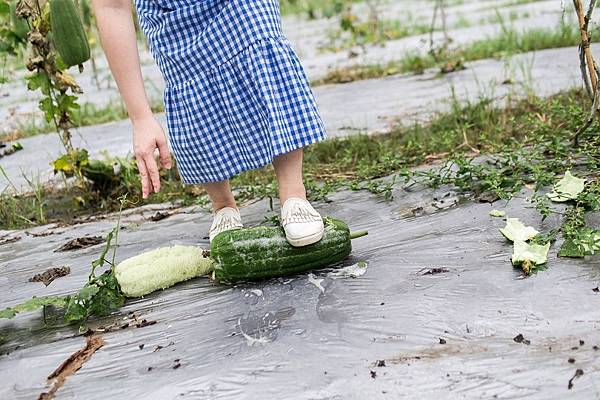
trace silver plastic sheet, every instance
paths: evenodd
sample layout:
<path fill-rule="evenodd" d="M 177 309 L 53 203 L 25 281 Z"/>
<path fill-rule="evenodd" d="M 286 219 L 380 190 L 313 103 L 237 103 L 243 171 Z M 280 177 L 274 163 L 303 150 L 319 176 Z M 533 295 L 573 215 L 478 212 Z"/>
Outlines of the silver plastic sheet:
<path fill-rule="evenodd" d="M 577 260 L 555 257 L 559 242 L 552 247 L 547 269 L 527 278 L 510 265 L 511 246 L 498 231 L 505 221 L 488 216 L 492 206 L 462 199 L 449 189 L 406 191 L 396 187 L 394 200 L 389 202 L 365 192 L 342 192 L 330 197 L 334 202 L 317 204 L 321 212 L 345 219 L 353 230 L 369 229 L 369 236 L 354 240 L 352 256 L 337 268 L 367 262 L 367 273 L 356 278 L 333 275 L 331 269 L 257 283 L 225 286 L 200 278 L 142 298 L 129 300 L 121 310 L 108 317 L 89 321 L 92 328 L 129 321 L 132 313 L 155 324 L 140 328 L 130 327 L 102 334 L 106 344 L 57 391 L 57 399 L 401 399 L 594 399 L 600 397 L 600 351 L 593 348 L 600 345 L 600 293 L 594 291 L 600 280 L 600 260 L 596 257 Z M 103 235 L 114 226 L 114 219 L 55 229 L 56 233 L 40 238 L 16 231 L 23 239 L 0 247 L 0 307 L 12 306 L 34 295 L 67 294 L 80 288 L 87 279 L 90 262 L 100 253 L 101 245 L 74 252 L 52 252 L 69 239 L 86 235 Z M 77 327 L 63 324 L 59 317 L 36 312 L 0 322 L 0 336 L 6 342 L 0 346 L 0 399 L 31 399 L 47 389 L 46 378 L 66 357 L 86 344 Z M 209 214 L 187 210 L 155 223 L 146 219 L 154 211 L 136 210 L 123 217 L 118 260 L 168 244 L 208 244 L 204 236 L 211 222 Z M 509 203 L 493 205 L 541 231 L 558 225 L 557 215 L 543 222 L 523 197 Z M 72 273 L 45 286 L 27 279 L 51 266 L 71 265 Z M 242 209 L 246 225 L 259 224 L 270 211 L 266 200 Z M 567 386 L 578 368 L 584 373 Z M 520 333 L 526 340 L 520 344 L 513 339 Z"/>

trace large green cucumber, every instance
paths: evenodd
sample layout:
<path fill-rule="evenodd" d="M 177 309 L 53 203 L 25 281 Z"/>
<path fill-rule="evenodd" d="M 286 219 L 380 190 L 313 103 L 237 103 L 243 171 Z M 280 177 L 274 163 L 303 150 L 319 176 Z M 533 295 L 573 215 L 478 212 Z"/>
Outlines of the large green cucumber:
<path fill-rule="evenodd" d="M 211 256 L 215 262 L 215 278 L 222 282 L 231 283 L 241 281 L 250 281 L 295 274 L 327 266 L 343 260 L 351 253 L 351 239 L 364 235 L 366 232 L 351 234 L 347 225 L 344 221 L 330 217 L 324 217 L 325 229 L 323 238 L 319 242 L 303 247 L 293 247 L 286 240 L 284 230 L 280 227 L 268 227 L 262 226 L 251 228 L 233 230 L 222 232 L 214 238 L 211 244 Z"/>
<path fill-rule="evenodd" d="M 76 6 L 72 0 L 50 0 L 50 17 L 52 36 L 56 49 L 65 65 L 68 67 L 81 64 L 90 58 L 90 49 L 85 30 Z"/>

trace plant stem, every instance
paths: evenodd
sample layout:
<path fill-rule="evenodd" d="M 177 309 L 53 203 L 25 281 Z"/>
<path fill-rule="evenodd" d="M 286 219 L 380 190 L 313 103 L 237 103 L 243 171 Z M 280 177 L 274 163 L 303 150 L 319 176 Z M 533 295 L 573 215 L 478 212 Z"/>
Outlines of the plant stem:
<path fill-rule="evenodd" d="M 350 238 L 351 240 L 355 239 L 368 235 L 368 231 L 364 230 L 361 231 L 353 232 L 350 233 Z"/>

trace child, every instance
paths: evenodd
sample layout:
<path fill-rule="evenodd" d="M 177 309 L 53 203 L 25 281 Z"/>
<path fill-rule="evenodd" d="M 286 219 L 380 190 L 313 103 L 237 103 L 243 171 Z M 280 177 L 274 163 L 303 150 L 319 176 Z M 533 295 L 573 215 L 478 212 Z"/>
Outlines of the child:
<path fill-rule="evenodd" d="M 326 133 L 304 71 L 293 49 L 281 32 L 279 0 L 134 0 L 139 23 L 148 40 L 152 54 L 165 80 L 164 102 L 170 143 L 183 181 L 187 184 L 202 184 L 212 202 L 215 217 L 209 232 L 210 241 L 221 231 L 243 227 L 228 180 L 240 172 L 273 164 L 278 182 L 281 206 L 281 220 L 288 242 L 294 246 L 304 246 L 321 240 L 324 230 L 322 218 L 307 200 L 302 175 L 303 147 L 326 138 Z M 163 130 L 152 115 L 142 81 L 130 0 L 92 0 L 102 45 L 133 125 L 133 142 L 144 198 L 161 188 L 154 152 L 158 148 L 162 167 L 171 168 L 171 160 Z"/>

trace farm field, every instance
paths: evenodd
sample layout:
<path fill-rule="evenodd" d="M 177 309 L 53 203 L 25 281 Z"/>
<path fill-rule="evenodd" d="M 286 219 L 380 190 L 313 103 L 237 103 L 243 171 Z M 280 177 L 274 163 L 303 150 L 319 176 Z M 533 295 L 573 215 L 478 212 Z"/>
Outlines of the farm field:
<path fill-rule="evenodd" d="M 294 275 L 229 285 L 205 275 L 141 297 L 125 298 L 119 287 L 103 292 L 98 276 L 112 284 L 115 265 L 131 257 L 159 247 L 182 245 L 210 249 L 208 233 L 213 218 L 208 195 L 199 185 L 185 185 L 176 169 L 161 170 L 162 190 L 143 200 L 132 144 L 132 126 L 99 42 L 93 15 L 80 11 L 92 57 L 80 69 L 30 58 L 35 44 L 19 35 L 7 1 L 0 0 L 0 175 L 0 367 L 0 399 L 134 399 L 256 399 L 589 399 L 600 398 L 600 213 L 600 145 L 597 83 L 599 76 L 588 60 L 600 54 L 598 15 L 592 9 L 588 26 L 581 27 L 576 7 L 581 1 L 471 0 L 281 0 L 282 27 L 305 68 L 329 138 L 305 149 L 304 174 L 307 196 L 322 215 L 346 220 L 351 231 L 368 231 L 368 235 L 353 240 L 351 255 L 340 263 Z M 230 181 L 246 226 L 278 225 L 279 204 L 273 166 L 241 173 Z M 142 75 L 154 116 L 166 130 L 163 96 L 165 84 L 142 34 L 138 31 Z M 582 35 L 590 35 L 591 45 L 580 55 Z M 45 90 L 47 71 L 53 89 Z"/>

